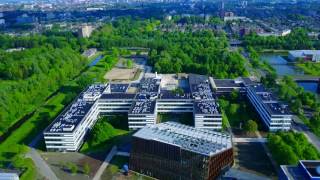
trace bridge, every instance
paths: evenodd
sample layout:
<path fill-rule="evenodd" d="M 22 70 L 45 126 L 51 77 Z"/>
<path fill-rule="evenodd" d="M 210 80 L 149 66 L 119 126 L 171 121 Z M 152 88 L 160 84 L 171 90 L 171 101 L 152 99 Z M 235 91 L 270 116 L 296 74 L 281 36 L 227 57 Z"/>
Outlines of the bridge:
<path fill-rule="evenodd" d="M 316 82 L 320 83 L 320 77 L 316 77 L 302 76 L 298 77 L 300 76 L 295 76 L 297 77 L 293 77 L 294 81 L 299 82 Z"/>

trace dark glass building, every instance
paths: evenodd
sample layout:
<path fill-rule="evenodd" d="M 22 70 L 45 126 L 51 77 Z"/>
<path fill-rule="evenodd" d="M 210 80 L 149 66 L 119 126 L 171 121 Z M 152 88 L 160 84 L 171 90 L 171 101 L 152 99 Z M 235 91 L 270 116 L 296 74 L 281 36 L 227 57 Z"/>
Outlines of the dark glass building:
<path fill-rule="evenodd" d="M 132 143 L 132 147 L 129 164 L 130 169 L 139 173 L 159 179 L 164 180 L 171 179 L 175 180 L 206 179 L 211 180 L 217 178 L 231 167 L 233 163 L 233 152 L 231 136 L 229 135 L 217 132 L 211 130 L 199 129 L 173 122 L 168 122 L 146 126 L 133 135 Z"/>

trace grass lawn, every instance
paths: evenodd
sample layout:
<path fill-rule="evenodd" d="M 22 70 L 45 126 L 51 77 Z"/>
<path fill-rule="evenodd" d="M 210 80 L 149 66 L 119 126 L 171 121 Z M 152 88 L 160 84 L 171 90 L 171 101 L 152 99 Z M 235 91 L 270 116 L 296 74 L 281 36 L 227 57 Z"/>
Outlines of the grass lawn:
<path fill-rule="evenodd" d="M 128 129 L 127 115 L 111 115 L 98 120 L 97 124 L 101 121 L 105 121 L 107 122 L 112 126 L 108 127 L 103 127 L 107 129 L 98 129 L 101 131 L 108 131 L 110 132 L 109 136 L 105 137 L 100 137 L 105 139 L 100 139 L 98 140 L 102 142 L 100 143 L 95 145 L 94 146 L 92 142 L 94 137 L 93 136 L 89 135 L 87 139 L 83 145 L 80 150 L 80 152 L 88 154 L 104 152 L 109 149 L 110 149 L 115 145 L 119 145 L 130 141 L 131 136 L 132 132 L 131 133 Z M 94 127 L 92 131 L 91 129 L 90 135 L 92 133 L 96 130 Z"/>
<path fill-rule="evenodd" d="M 170 121 L 178 122 L 186 125 L 193 126 L 194 126 L 193 114 L 191 113 L 181 113 L 183 114 L 175 113 L 159 113 L 157 119 L 158 123 Z"/>

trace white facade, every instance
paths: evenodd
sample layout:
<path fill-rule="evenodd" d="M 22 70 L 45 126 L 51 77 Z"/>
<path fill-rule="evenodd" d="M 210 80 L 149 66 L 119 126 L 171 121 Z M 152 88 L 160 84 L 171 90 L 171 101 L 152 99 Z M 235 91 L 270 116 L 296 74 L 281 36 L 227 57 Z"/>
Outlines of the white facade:
<path fill-rule="evenodd" d="M 264 95 L 260 93 L 255 91 L 253 87 L 248 87 L 247 92 L 247 96 L 261 118 L 265 126 L 271 131 L 275 131 L 282 130 L 286 131 L 290 130 L 291 126 L 292 119 L 292 115 L 283 111 L 281 105 L 278 109 L 273 105 L 279 105 L 279 102 L 275 101 L 276 100 L 265 101 L 261 98 L 261 94 L 262 96 Z M 275 110 L 271 109 L 275 107 Z M 276 111 L 278 112 L 273 112 Z"/>
<path fill-rule="evenodd" d="M 297 58 L 301 58 L 305 60 L 309 60 L 315 62 L 320 62 L 320 50 L 297 50 L 293 51 L 289 51 L 288 58 L 293 61 L 299 59 Z"/>

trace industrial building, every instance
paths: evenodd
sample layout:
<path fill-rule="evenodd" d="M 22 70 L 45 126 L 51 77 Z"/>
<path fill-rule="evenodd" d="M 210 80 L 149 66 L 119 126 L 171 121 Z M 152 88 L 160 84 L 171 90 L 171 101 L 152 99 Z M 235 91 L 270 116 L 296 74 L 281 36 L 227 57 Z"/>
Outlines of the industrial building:
<path fill-rule="evenodd" d="M 320 178 L 320 161 L 318 160 L 300 160 L 298 164 L 299 165 L 281 165 L 280 168 L 279 176 L 279 180 L 298 180 L 296 179 L 303 180 L 319 180 Z"/>
<path fill-rule="evenodd" d="M 320 62 L 320 50 L 296 50 L 292 51 L 289 51 L 288 58 L 293 61 L 297 60 L 298 59 L 302 59 L 307 61 Z"/>
<path fill-rule="evenodd" d="M 126 113 L 128 116 L 128 121 L 129 129 L 136 130 L 148 125 L 157 123 L 157 113 L 193 113 L 195 127 L 200 128 L 213 130 L 214 128 L 218 130 L 222 128 L 222 116 L 212 89 L 212 85 L 209 80 L 209 77 L 200 75 L 191 74 L 180 76 L 174 74 L 168 75 L 147 74 L 139 83 L 118 83 L 96 84 L 93 85 L 79 95 L 78 99 L 68 106 L 44 132 L 44 137 L 47 149 L 50 151 L 77 151 L 81 146 L 85 136 L 95 123 L 99 116 L 114 113 Z"/>
<path fill-rule="evenodd" d="M 196 128 L 178 123 L 174 122 L 167 122 L 163 123 L 145 126 L 134 134 L 132 140 L 132 147 L 130 155 L 129 164 L 130 169 L 139 173 L 159 179 L 175 180 L 178 179 L 205 179 L 210 180 L 218 178 L 232 166 L 234 161 L 233 156 L 232 139 L 230 135 L 210 130 Z"/>

